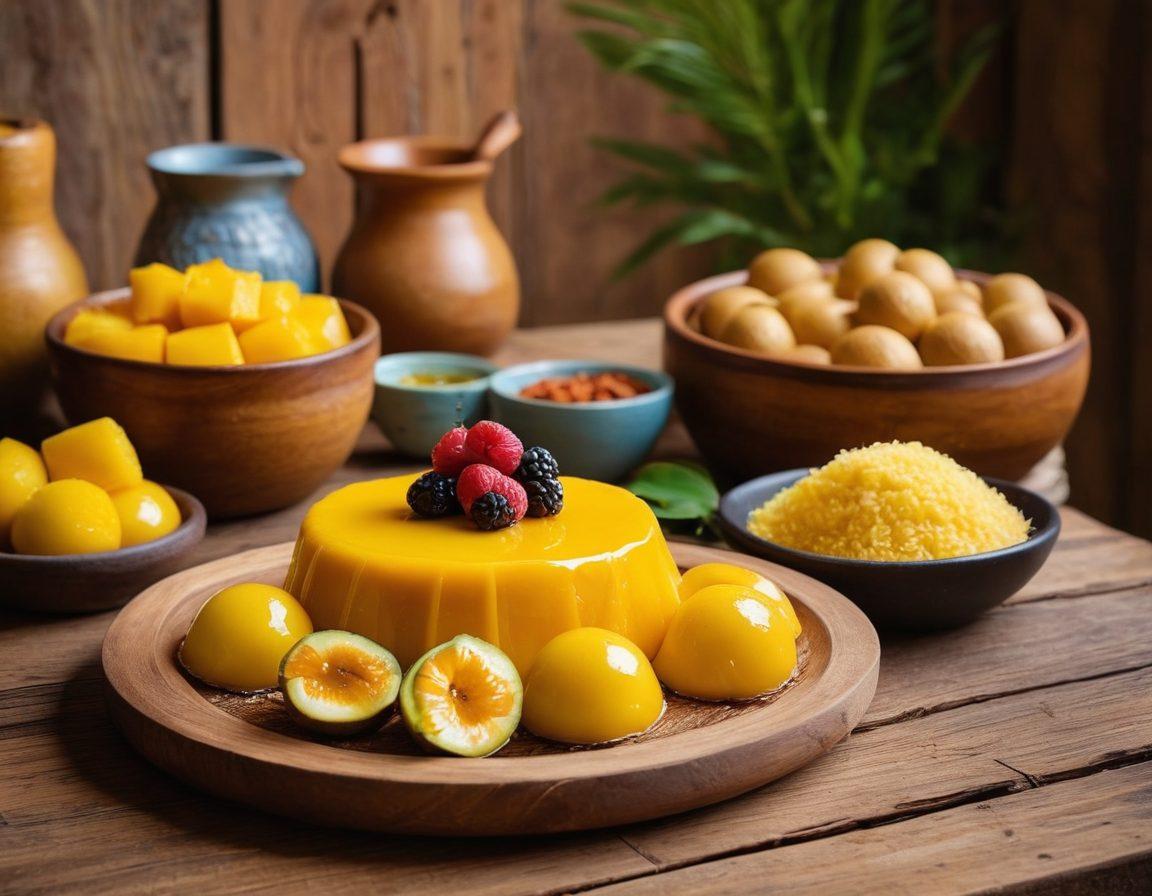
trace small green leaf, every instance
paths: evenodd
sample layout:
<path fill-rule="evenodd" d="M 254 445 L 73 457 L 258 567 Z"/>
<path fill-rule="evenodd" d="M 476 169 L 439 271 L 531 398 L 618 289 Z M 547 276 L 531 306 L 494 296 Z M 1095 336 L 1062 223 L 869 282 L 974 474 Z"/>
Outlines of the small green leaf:
<path fill-rule="evenodd" d="M 659 461 L 644 465 L 626 486 L 629 490 L 649 503 L 657 517 L 664 519 L 689 520 L 695 519 L 706 520 L 714 513 L 719 503 L 719 493 L 709 474 L 697 464 Z"/>

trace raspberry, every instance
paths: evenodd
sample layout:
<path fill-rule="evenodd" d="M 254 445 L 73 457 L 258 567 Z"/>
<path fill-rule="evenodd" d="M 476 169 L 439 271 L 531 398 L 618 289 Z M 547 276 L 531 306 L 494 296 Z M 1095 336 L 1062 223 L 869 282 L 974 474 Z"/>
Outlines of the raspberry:
<path fill-rule="evenodd" d="M 559 466 L 549 451 L 539 446 L 526 449 L 523 453 L 518 467 L 514 475 L 517 480 L 523 483 L 535 480 L 550 479 L 557 479 L 559 475 Z"/>
<path fill-rule="evenodd" d="M 500 481 L 491 489 L 506 498 L 515 516 L 516 522 L 525 517 L 528 507 L 528 499 L 525 489 L 520 483 L 508 476 L 502 476 Z"/>
<path fill-rule="evenodd" d="M 457 497 L 465 514 L 470 514 L 472 502 L 485 493 L 496 490 L 499 482 L 505 477 L 496 469 L 485 464 L 474 463 L 468 466 L 461 472 L 457 481 L 456 490 Z"/>
<path fill-rule="evenodd" d="M 463 469 L 474 460 L 464 445 L 469 431 L 464 427 L 457 427 L 450 430 L 443 435 L 431 452 L 431 459 L 433 470 L 438 473 L 447 476 L 458 476 Z"/>
<path fill-rule="evenodd" d="M 549 478 L 532 479 L 524 483 L 528 504 L 527 515 L 534 517 L 544 517 L 558 514 L 563 508 L 564 493 L 562 483 L 557 479 Z"/>
<path fill-rule="evenodd" d="M 477 423 L 468 430 L 465 441 L 465 448 L 473 457 L 474 462 L 486 463 L 506 475 L 510 475 L 518 468 L 523 452 L 523 444 L 510 429 L 496 422 L 484 420 Z"/>
<path fill-rule="evenodd" d="M 485 493 L 473 501 L 469 515 L 478 528 L 488 531 L 506 528 L 514 525 L 517 521 L 516 515 L 509 502 L 504 496 L 495 492 L 490 491 Z"/>
<path fill-rule="evenodd" d="M 414 481 L 407 491 L 407 503 L 416 514 L 423 517 L 434 518 L 459 513 L 461 509 L 456 496 L 456 480 L 435 472 L 427 472 Z"/>

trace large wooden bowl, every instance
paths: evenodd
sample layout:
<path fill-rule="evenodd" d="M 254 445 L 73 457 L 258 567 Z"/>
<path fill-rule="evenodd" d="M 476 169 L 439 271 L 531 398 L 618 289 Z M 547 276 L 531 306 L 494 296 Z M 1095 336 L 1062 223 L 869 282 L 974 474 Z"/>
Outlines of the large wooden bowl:
<path fill-rule="evenodd" d="M 370 411 L 373 393 L 373 366 L 379 354 L 379 326 L 368 312 L 352 302 L 340 302 L 354 339 L 346 346 L 323 354 L 286 362 L 232 367 L 178 367 L 101 356 L 63 343 L 63 334 L 68 323 L 79 310 L 126 300 L 127 288 L 97 294 L 63 309 L 50 321 L 46 332 L 52 376 L 64 412 L 72 424 L 108 415 L 124 426 L 151 478 L 178 486 L 199 497 L 211 518 L 242 516 L 289 506 L 313 492 L 351 453 Z"/>
<path fill-rule="evenodd" d="M 895 371 L 843 366 L 824 366 L 778 360 L 724 344 L 693 330 L 686 320 L 701 298 L 718 289 L 744 283 L 745 271 L 714 276 L 691 284 L 672 296 L 665 308 L 664 365 L 676 381 L 676 405 L 702 455 L 720 477 L 735 482 L 782 470 L 823 465 L 841 449 L 893 440 L 917 440 L 946 453 L 981 475 L 1017 481 L 1064 438 L 1078 413 L 1086 390 L 1090 364 L 1088 327 L 1082 315 L 1065 299 L 1049 291 L 1048 303 L 1065 328 L 1067 339 L 1056 348 L 998 363 Z M 983 283 L 988 275 L 959 270 L 960 276 Z"/>

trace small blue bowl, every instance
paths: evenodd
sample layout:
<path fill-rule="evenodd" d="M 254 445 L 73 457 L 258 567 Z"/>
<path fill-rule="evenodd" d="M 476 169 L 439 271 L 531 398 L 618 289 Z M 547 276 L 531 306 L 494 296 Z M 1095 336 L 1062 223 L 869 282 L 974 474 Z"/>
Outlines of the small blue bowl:
<path fill-rule="evenodd" d="M 407 352 L 383 356 L 375 363 L 375 393 L 372 414 L 380 428 L 398 451 L 410 455 L 427 457 L 441 436 L 454 426 L 473 424 L 486 415 L 490 376 L 499 368 L 480 356 L 441 352 Z M 463 382 L 438 385 L 403 384 L 403 378 L 414 374 L 469 374 L 476 378 Z"/>
<path fill-rule="evenodd" d="M 515 431 L 526 446 L 544 446 L 555 456 L 563 474 L 614 482 L 622 478 L 642 462 L 663 430 L 671 408 L 674 381 L 662 372 L 619 364 L 594 361 L 555 360 L 516 365 L 494 374 L 491 380 L 490 402 L 493 418 Z M 607 371 L 624 373 L 650 386 L 652 391 L 632 398 L 584 403 L 563 403 L 520 397 L 520 390 L 543 379 Z"/>
<path fill-rule="evenodd" d="M 1009 481 L 985 478 L 1030 520 L 1033 528 L 1026 541 L 1003 549 L 949 559 L 903 562 L 866 561 L 820 555 L 785 547 L 754 535 L 746 529 L 749 514 L 779 492 L 810 474 L 806 469 L 794 469 L 754 479 L 726 493 L 721 499 L 718 518 L 726 539 L 740 550 L 804 573 L 838 590 L 855 602 L 878 628 L 919 632 L 947 630 L 970 623 L 986 611 L 1008 599 L 1032 579 L 1048 558 L 1060 531 L 1060 517 L 1055 507 L 1041 496 Z"/>

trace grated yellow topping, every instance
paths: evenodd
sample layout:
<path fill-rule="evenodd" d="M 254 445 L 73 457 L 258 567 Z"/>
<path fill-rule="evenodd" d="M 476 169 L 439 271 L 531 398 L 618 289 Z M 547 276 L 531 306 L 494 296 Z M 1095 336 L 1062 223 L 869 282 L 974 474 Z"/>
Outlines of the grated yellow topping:
<path fill-rule="evenodd" d="M 828 556 L 880 561 L 906 561 L 950 558 L 1001 549 L 1027 540 L 1030 523 L 1003 495 L 949 457 L 919 443 L 890 442 L 840 452 L 832 461 L 778 494 L 748 516 L 747 529 L 755 535 L 783 546 Z"/>

